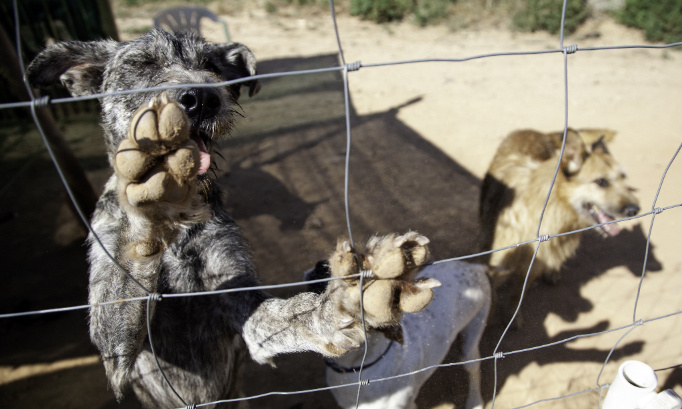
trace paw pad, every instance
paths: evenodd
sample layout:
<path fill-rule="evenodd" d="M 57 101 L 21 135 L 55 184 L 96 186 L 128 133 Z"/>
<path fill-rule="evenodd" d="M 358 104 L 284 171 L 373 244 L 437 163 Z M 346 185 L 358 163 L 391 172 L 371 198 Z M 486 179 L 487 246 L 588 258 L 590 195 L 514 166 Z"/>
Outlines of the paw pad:
<path fill-rule="evenodd" d="M 359 272 L 360 268 L 373 271 L 373 278 L 365 279 L 362 298 L 367 321 L 373 327 L 382 327 L 397 324 L 405 311 L 411 313 L 420 311 L 428 305 L 433 297 L 432 288 L 441 285 L 436 279 L 413 280 L 418 270 L 428 259 L 428 239 L 414 232 L 410 232 L 402 236 L 392 235 L 372 237 L 367 243 L 365 254 L 354 252 L 348 242 L 339 243 L 329 262 L 333 276 L 348 276 Z M 348 282 L 344 302 L 348 310 L 358 309 L 360 295 L 359 282 Z"/>
<path fill-rule="evenodd" d="M 161 97 L 152 99 L 148 106 L 143 106 L 134 114 L 128 137 L 133 141 L 143 150 L 149 153 L 159 155 L 165 154 L 172 149 L 176 148 L 189 139 L 189 121 L 183 109 L 176 103 L 170 103 L 164 93 Z"/>
<path fill-rule="evenodd" d="M 191 190 L 189 182 L 199 172 L 201 164 L 200 152 L 196 142 L 190 139 L 190 129 L 189 120 L 183 109 L 177 103 L 169 101 L 165 93 L 139 108 L 133 116 L 127 138 L 121 142 L 115 155 L 114 166 L 117 173 L 123 180 L 123 190 L 129 203 L 134 206 L 138 206 L 161 201 L 177 203 L 185 201 Z"/>

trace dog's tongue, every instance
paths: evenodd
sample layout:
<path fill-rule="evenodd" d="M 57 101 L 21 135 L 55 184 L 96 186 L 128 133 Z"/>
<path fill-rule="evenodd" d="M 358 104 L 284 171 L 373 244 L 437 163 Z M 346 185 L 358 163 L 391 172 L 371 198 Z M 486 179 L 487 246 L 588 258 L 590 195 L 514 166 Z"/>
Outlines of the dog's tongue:
<path fill-rule="evenodd" d="M 200 175 L 206 173 L 210 167 L 211 161 L 211 157 L 207 150 L 206 146 L 201 137 L 193 137 L 192 140 L 194 140 L 198 146 L 200 154 L 200 166 L 198 174 Z"/>
<path fill-rule="evenodd" d="M 611 224 L 601 225 L 602 230 L 610 236 L 615 236 L 619 234 L 621 230 L 617 223 L 613 223 Z M 609 216 L 600 209 L 596 208 L 597 219 L 599 223 L 604 223 L 609 222 L 613 220 L 613 218 Z"/>

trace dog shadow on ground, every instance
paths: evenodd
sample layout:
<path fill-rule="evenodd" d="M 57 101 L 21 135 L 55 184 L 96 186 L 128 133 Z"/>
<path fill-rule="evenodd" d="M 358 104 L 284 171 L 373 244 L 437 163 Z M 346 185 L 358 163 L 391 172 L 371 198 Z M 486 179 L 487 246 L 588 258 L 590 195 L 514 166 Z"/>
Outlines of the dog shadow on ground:
<path fill-rule="evenodd" d="M 477 215 L 480 180 L 397 118 L 399 110 L 420 102 L 420 98 L 399 102 L 392 110 L 360 116 L 351 108 L 351 143 L 347 191 L 349 215 L 346 221 L 345 184 L 347 140 L 341 72 L 324 73 L 265 80 L 260 95 L 240 100 L 244 118 L 238 119 L 233 136 L 220 145 L 223 158 L 218 160 L 217 181 L 227 189 L 225 201 L 252 246 L 254 258 L 264 284 L 302 282 L 302 274 L 318 260 L 328 258 L 339 237 L 348 237 L 348 225 L 357 244 L 375 233 L 415 230 L 429 237 L 434 260 L 476 253 Z M 20 224 L 3 223 L 2 245 L 10 255 L 7 271 L 22 272 L 11 276 L 12 290 L 2 303 L 3 312 L 77 304 L 86 300 L 87 269 L 82 244 L 84 234 L 69 247 L 35 245 L 49 239 L 55 227 L 54 193 L 56 189 L 42 189 L 54 195 L 49 199 L 30 196 L 23 190 L 16 191 L 23 201 L 12 208 L 32 208 L 41 215 L 44 225 L 38 220 Z M 587 234 L 577 257 L 568 264 L 559 286 L 540 284 L 528 291 L 524 312 L 528 328 L 506 335 L 502 351 L 510 351 L 565 338 L 571 334 L 548 335 L 542 323 L 549 312 L 574 322 L 580 313 L 592 309 L 590 301 L 581 297 L 580 287 L 613 266 L 625 263 L 634 274 L 641 274 L 634 253 L 643 255 L 645 235 L 640 228 L 603 242 Z M 15 366 L 91 356 L 97 353 L 88 341 L 87 313 L 78 312 L 0 323 L 0 365 Z M 48 374 L 29 376 L 0 385 L 0 406 L 6 407 L 137 407 L 133 398 L 115 406 L 99 362 L 73 369 L 54 370 Z M 249 362 L 244 372 L 243 384 L 247 396 L 276 391 L 308 390 L 325 386 L 323 359 L 316 354 L 298 354 L 276 358 L 277 369 Z M 498 366 L 498 387 L 532 362 L 603 361 L 608 351 L 596 350 L 575 351 L 564 345 L 509 357 Z M 466 377 L 458 368 L 439 369 L 422 390 L 417 405 L 427 408 L 445 401 L 463 407 L 466 389 L 458 380 Z M 253 408 L 279 407 L 322 408 L 336 407 L 330 393 L 325 392 L 265 397 L 250 401 Z M 261 73 L 338 66 L 336 55 L 260 62 Z M 486 331 L 481 347 L 483 356 L 491 354 L 503 328 L 492 324 Z M 488 400 L 492 393 L 492 368 L 488 360 L 483 363 L 483 394 Z M 84 389 L 100 401 L 78 404 L 66 397 L 81 395 Z M 619 347 L 615 358 L 638 352 L 642 345 L 633 343 Z M 270 291 L 276 296 L 288 296 L 306 289 L 302 286 Z M 101 183 L 106 176 L 106 168 L 89 169 L 89 175 Z M 574 332 L 585 333 L 607 328 L 606 320 Z M 73 267 L 54 270 L 58 260 Z M 459 360 L 453 351 L 447 359 L 452 363 Z M 602 257 L 602 252 L 618 253 L 618 257 Z M 655 271 L 657 259 L 650 256 L 651 269 Z M 38 389 L 46 393 L 31 394 Z"/>
<path fill-rule="evenodd" d="M 618 236 L 604 239 L 593 232 L 584 233 L 578 250 L 575 256 L 567 261 L 562 270 L 561 278 L 557 284 L 551 284 L 540 280 L 528 289 L 523 301 L 522 308 L 525 320 L 522 328 L 518 330 L 511 329 L 505 336 L 498 351 L 514 351 L 535 346 L 545 345 L 564 340 L 577 335 L 601 332 L 611 327 L 609 320 L 602 320 L 586 327 L 571 331 L 565 331 L 549 336 L 544 323 L 548 315 L 554 314 L 566 322 L 576 322 L 580 314 L 590 312 L 594 307 L 592 301 L 582 296 L 580 290 L 586 284 L 612 268 L 619 267 L 626 267 L 634 277 L 641 277 L 647 238 L 640 224 L 630 229 L 624 229 Z M 519 373 L 521 369 L 533 362 L 540 366 L 556 362 L 588 362 L 603 363 L 611 349 L 587 348 L 573 348 L 567 344 L 560 344 L 543 349 L 507 356 L 497 364 L 498 391 L 509 376 Z M 491 356 L 507 324 L 499 321 L 497 316 L 493 315 L 484 335 L 481 347 L 483 356 Z M 644 343 L 637 341 L 622 344 L 615 349 L 610 359 L 614 361 L 641 352 Z M 647 274 L 662 270 L 662 265 L 651 248 L 647 263 Z M 490 394 L 486 398 L 492 398 L 493 378 L 483 381 L 489 386 L 484 390 Z M 486 362 L 483 366 L 485 372 L 493 374 L 493 362 Z"/>

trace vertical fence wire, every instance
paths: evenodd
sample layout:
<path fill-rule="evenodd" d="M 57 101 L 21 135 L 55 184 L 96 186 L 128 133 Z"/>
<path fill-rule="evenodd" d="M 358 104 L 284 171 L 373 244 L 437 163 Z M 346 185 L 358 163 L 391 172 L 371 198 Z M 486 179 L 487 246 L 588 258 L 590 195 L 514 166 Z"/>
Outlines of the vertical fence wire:
<path fill-rule="evenodd" d="M 333 0 L 329 0 L 330 14 L 332 19 L 334 32 L 338 47 L 339 58 L 343 68 L 342 74 L 343 78 L 344 110 L 346 133 L 346 152 L 344 164 L 344 207 L 349 240 L 352 249 L 355 249 L 355 244 L 352 232 L 350 213 L 349 187 L 350 173 L 350 158 L 352 146 L 351 132 L 349 80 L 348 76 L 349 68 L 346 62 L 339 32 Z M 360 403 L 360 399 L 363 382 L 362 376 L 368 351 L 368 344 L 367 325 L 365 320 L 364 301 L 363 295 L 365 275 L 360 273 L 359 287 L 361 292 L 359 299 L 360 309 L 360 317 L 364 338 L 363 353 L 358 372 L 358 382 L 356 397 L 356 409 Z M 362 265 L 356 253 L 356 261 L 359 269 L 362 270 Z"/>

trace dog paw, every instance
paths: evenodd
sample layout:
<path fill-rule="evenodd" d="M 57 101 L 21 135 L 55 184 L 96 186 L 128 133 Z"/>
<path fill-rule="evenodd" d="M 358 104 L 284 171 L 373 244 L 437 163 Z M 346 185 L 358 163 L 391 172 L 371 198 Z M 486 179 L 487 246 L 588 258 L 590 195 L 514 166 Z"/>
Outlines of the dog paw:
<path fill-rule="evenodd" d="M 186 200 L 193 189 L 189 182 L 196 177 L 202 167 L 207 167 L 198 145 L 190 137 L 189 119 L 179 104 L 169 101 L 165 93 L 139 108 L 133 116 L 127 137 L 120 144 L 115 155 L 114 166 L 119 178 L 123 180 L 125 197 L 132 206 L 141 206 L 156 202 L 180 203 Z"/>
<path fill-rule="evenodd" d="M 399 323 L 403 313 L 418 312 L 427 306 L 433 298 L 432 288 L 439 286 L 440 282 L 434 279 L 414 280 L 419 268 L 428 260 L 428 239 L 414 232 L 409 232 L 404 235 L 373 236 L 367 243 L 364 252 L 355 251 L 347 240 L 339 243 L 329 262 L 332 276 L 343 277 L 356 274 L 361 271 L 371 271 L 371 277 L 364 279 L 362 292 L 359 278 L 351 280 L 338 280 L 341 284 L 346 286 L 343 301 L 345 309 L 359 313 L 360 298 L 361 293 L 366 321 L 372 328 L 385 327 Z"/>

